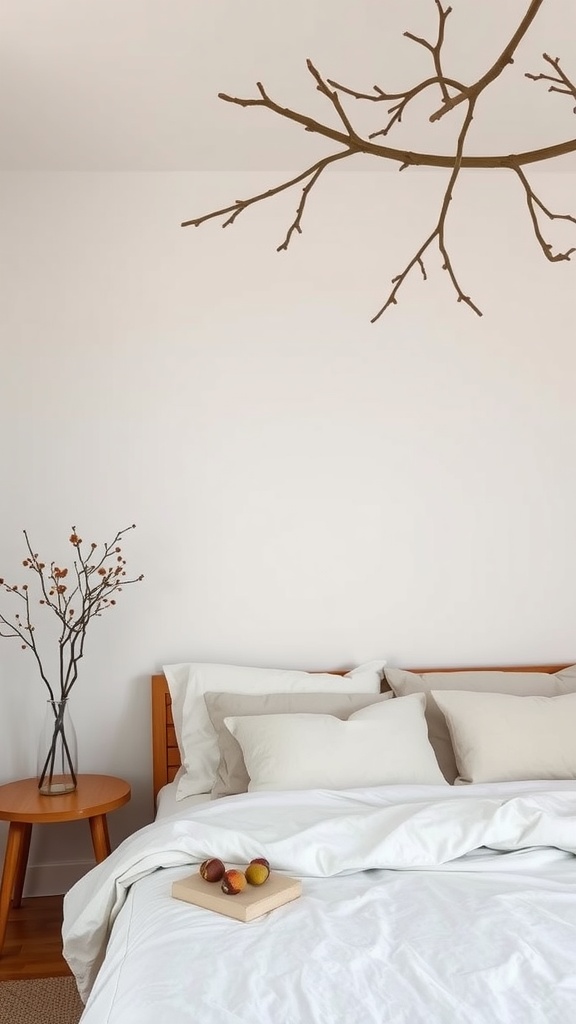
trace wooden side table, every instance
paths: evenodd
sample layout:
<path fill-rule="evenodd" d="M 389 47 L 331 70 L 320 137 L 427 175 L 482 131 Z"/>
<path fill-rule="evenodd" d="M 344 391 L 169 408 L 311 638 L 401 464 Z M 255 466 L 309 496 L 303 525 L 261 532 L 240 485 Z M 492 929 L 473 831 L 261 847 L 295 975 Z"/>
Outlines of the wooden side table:
<path fill-rule="evenodd" d="M 74 792 L 61 795 L 42 796 L 38 790 L 38 780 L 34 778 L 19 781 L 0 786 L 0 819 L 10 822 L 0 889 L 0 957 L 3 949 L 10 907 L 20 907 L 33 825 L 87 819 L 89 823 L 96 862 L 100 863 L 110 854 L 110 845 L 106 815 L 129 801 L 131 794 L 130 785 L 122 779 L 110 776 L 81 774 L 77 776 L 78 785 Z"/>

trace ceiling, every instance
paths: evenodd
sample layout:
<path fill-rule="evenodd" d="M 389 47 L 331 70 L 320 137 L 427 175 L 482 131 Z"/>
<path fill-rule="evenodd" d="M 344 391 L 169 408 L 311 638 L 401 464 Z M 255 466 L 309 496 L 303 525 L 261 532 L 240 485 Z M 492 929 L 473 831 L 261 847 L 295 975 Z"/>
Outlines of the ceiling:
<path fill-rule="evenodd" d="M 256 96 L 255 81 L 261 80 L 274 100 L 336 124 L 329 102 L 317 92 L 304 62 L 309 56 L 323 74 L 365 91 L 375 84 L 394 92 L 432 74 L 431 54 L 402 35 L 407 30 L 433 40 L 438 23 L 434 0 L 0 0 L 0 167 L 5 170 L 262 170 L 300 167 L 335 147 L 266 111 L 229 105 L 216 98 L 219 90 L 246 97 Z M 565 71 L 576 80 L 576 0 L 547 0 L 517 53 L 516 61 L 481 97 L 470 137 L 469 153 L 513 152 L 574 138 L 576 123 L 571 97 L 549 94 L 545 84 L 526 80 L 523 73 L 544 71 L 542 52 L 561 57 Z M 528 0 L 451 0 L 453 11 L 446 24 L 445 72 L 469 83 L 480 76 L 500 52 L 528 7 Z M 432 126 L 426 118 L 439 104 L 431 89 L 390 138 L 396 146 L 450 153 L 463 108 Z M 347 109 L 362 131 L 377 130 L 384 122 L 383 106 L 350 100 Z M 557 170 L 573 167 L 572 157 L 554 161 Z"/>

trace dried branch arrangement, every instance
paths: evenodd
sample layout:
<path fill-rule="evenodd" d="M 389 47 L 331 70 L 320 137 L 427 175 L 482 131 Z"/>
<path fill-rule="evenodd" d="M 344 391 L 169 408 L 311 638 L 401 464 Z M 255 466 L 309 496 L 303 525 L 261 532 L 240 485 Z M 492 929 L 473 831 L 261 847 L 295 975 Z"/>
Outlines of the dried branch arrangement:
<path fill-rule="evenodd" d="M 31 651 L 42 681 L 48 690 L 54 718 L 52 738 L 40 776 L 40 787 L 57 773 L 56 752 L 60 740 L 65 744 L 65 772 L 70 771 L 75 785 L 76 779 L 63 725 L 66 702 L 78 677 L 79 664 L 83 656 L 89 623 L 107 609 L 115 606 L 117 597 L 126 586 L 144 580 L 143 574 L 128 579 L 122 546 L 124 534 L 135 528 L 134 524 L 118 531 L 111 542 L 106 542 L 99 547 L 94 541 L 86 549 L 74 526 L 69 539 L 74 555 L 71 569 L 53 561 L 46 563 L 35 553 L 26 529 L 24 533 L 26 552 L 22 565 L 32 577 L 33 588 L 28 583 L 12 584 L 0 577 L 0 589 L 20 603 L 20 609 L 10 619 L 0 612 L 0 636 L 18 640 L 22 649 Z M 50 670 L 37 640 L 33 609 L 38 604 L 57 620 L 57 653 Z M 38 595 L 33 597 L 34 584 Z"/>
<path fill-rule="evenodd" d="M 78 676 L 79 663 L 83 656 L 88 626 L 92 619 L 101 615 L 105 609 L 116 606 L 116 597 L 127 585 L 144 580 L 143 574 L 127 580 L 126 565 L 121 545 L 123 535 L 136 528 L 134 524 L 117 532 L 113 540 L 102 545 L 100 550 L 94 541 L 86 552 L 83 548 L 83 542 L 73 526 L 69 541 L 75 553 L 72 569 L 61 567 L 53 561 L 47 564 L 34 552 L 27 531 L 23 530 L 27 554 L 21 564 L 35 576 L 39 591 L 38 603 L 53 613 L 58 622 L 58 662 L 57 677 L 58 689 L 51 683 L 36 641 L 32 610 L 32 595 L 28 584 L 10 584 L 0 577 L 0 589 L 20 600 L 22 610 L 9 619 L 0 612 L 0 637 L 19 639 L 22 649 L 32 651 L 42 680 L 49 692 L 51 701 L 67 699 Z"/>
<path fill-rule="evenodd" d="M 389 306 L 396 305 L 399 291 L 413 269 L 418 268 L 426 281 L 425 257 L 435 245 L 439 251 L 443 268 L 448 274 L 458 300 L 480 315 L 481 311 L 459 282 L 446 242 L 446 226 L 449 208 L 459 176 L 467 168 L 508 169 L 514 173 L 524 193 L 535 237 L 546 259 L 552 262 L 569 261 L 576 247 L 556 251 L 544 235 L 544 225 L 555 220 L 576 222 L 575 215 L 553 212 L 536 193 L 524 170 L 527 165 L 539 163 L 576 151 L 576 138 L 522 153 L 472 156 L 464 152 L 479 98 L 514 60 L 516 50 L 533 23 L 545 0 L 531 0 L 525 15 L 495 62 L 476 82 L 466 84 L 448 76 L 444 69 L 442 55 L 446 27 L 452 8 L 434 0 L 438 18 L 437 38 L 432 42 L 406 30 L 406 37 L 429 52 L 433 65 L 431 76 L 404 91 L 392 92 L 377 85 L 365 92 L 323 76 L 309 59 L 307 66 L 316 88 L 326 99 L 337 123 L 335 127 L 273 101 L 262 83 L 257 83 L 258 97 L 245 99 L 220 93 L 218 98 L 241 107 L 263 107 L 279 117 L 301 125 L 305 130 L 337 143 L 341 148 L 317 161 L 297 175 L 266 191 L 207 214 L 184 221 L 181 226 L 198 226 L 209 220 L 223 218 L 223 228 L 233 224 L 237 217 L 250 207 L 298 185 L 303 186 L 295 215 L 277 251 L 287 250 L 294 235 L 302 233 L 302 219 L 310 194 L 325 170 L 336 163 L 361 153 L 396 163 L 401 171 L 420 166 L 451 169 L 435 228 L 424 240 L 410 261 L 392 280 L 392 288 L 382 306 L 371 319 L 375 323 Z M 394 126 L 400 123 L 411 102 L 429 89 L 440 93 L 429 119 L 436 123 L 461 106 L 464 111 L 453 154 L 449 156 L 398 149 L 376 141 L 381 137 L 387 138 Z M 364 137 L 357 132 L 345 105 L 353 100 L 385 105 L 387 117 L 385 125 Z M 546 71 L 537 74 L 525 73 L 526 78 L 547 83 L 549 91 L 570 96 L 576 101 L 576 82 L 568 77 L 559 60 L 543 53 Z"/>

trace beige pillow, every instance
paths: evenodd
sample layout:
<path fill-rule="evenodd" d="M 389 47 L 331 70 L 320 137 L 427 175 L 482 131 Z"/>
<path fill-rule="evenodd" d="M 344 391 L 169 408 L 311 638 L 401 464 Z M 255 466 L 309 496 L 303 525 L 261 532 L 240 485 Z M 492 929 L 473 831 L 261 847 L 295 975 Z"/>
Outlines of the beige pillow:
<path fill-rule="evenodd" d="M 457 776 L 458 772 L 446 722 L 430 691 L 449 690 L 504 693 L 520 696 L 536 695 L 549 697 L 576 692 L 576 665 L 553 674 L 526 672 L 485 671 L 477 670 L 459 672 L 430 672 L 419 674 L 399 669 L 385 668 L 386 679 L 397 698 L 418 692 L 427 694 L 426 716 L 430 741 L 434 749 L 441 769 L 448 782 L 453 783 Z"/>
<path fill-rule="evenodd" d="M 392 691 L 383 694 L 331 693 L 277 693 L 254 695 L 209 692 L 204 694 L 207 711 L 217 736 L 220 755 L 216 778 L 211 794 L 212 799 L 248 791 L 249 778 L 240 745 L 224 724 L 224 717 L 231 717 L 278 714 L 328 714 L 344 721 L 353 713 L 370 705 L 392 698 Z"/>
<path fill-rule="evenodd" d="M 428 738 L 424 714 L 425 698 L 424 694 L 414 694 L 400 700 L 389 700 L 360 709 L 344 721 L 334 716 L 322 714 L 289 714 L 225 717 L 225 724 L 235 736 L 241 747 L 250 779 L 249 792 L 277 790 L 324 789 L 343 789 L 400 784 L 428 784 L 446 786 Z"/>
<path fill-rule="evenodd" d="M 556 697 L 534 696 L 516 696 L 499 693 L 482 693 L 459 691 L 433 691 L 432 695 L 447 721 L 459 774 L 457 782 L 472 783 L 576 778 L 576 693 Z"/>

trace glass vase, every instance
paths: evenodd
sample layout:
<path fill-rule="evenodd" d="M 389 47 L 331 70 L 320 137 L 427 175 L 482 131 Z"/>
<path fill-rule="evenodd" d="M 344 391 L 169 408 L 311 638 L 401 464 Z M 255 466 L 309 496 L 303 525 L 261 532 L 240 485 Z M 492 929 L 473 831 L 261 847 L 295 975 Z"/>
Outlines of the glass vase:
<path fill-rule="evenodd" d="M 67 700 L 48 700 L 38 751 L 37 773 L 39 792 L 44 795 L 59 795 L 75 791 L 77 784 L 78 757 L 76 732 L 71 718 Z"/>

